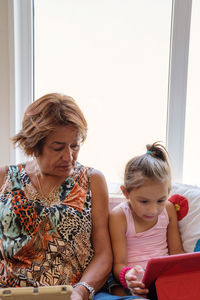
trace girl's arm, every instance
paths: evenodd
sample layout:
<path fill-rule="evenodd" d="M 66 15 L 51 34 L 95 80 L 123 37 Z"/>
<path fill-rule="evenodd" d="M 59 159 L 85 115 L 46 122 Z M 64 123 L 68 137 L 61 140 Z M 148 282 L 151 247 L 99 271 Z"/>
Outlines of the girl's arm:
<path fill-rule="evenodd" d="M 106 281 L 108 276 L 111 271 L 112 265 L 112 253 L 109 233 L 108 222 L 108 214 L 109 210 L 108 205 L 108 194 L 106 182 L 104 177 L 99 171 L 93 170 L 90 176 L 90 183 L 92 198 L 92 242 L 94 253 L 93 258 L 84 272 L 80 280 L 87 283 L 97 291 L 103 286 Z M 88 299 L 89 292 L 83 285 L 79 285 L 74 288 L 72 299 Z"/>
<path fill-rule="evenodd" d="M 114 261 L 113 268 L 113 272 L 116 278 L 119 280 L 120 275 L 120 271 L 125 267 L 127 266 L 127 257 L 126 236 L 127 224 L 125 215 L 122 210 L 118 205 L 110 214 L 109 224 L 111 237 Z M 131 292 L 139 295 L 143 295 L 148 293 L 148 289 L 146 289 L 144 284 L 140 281 L 137 280 L 137 274 L 136 270 L 137 268 L 136 267 L 131 269 L 125 273 L 125 278 L 127 285 Z M 141 269 L 143 269 L 139 266 L 136 266 Z"/>
<path fill-rule="evenodd" d="M 114 259 L 113 266 L 113 271 L 115 278 L 119 279 L 121 269 L 127 266 L 127 258 L 126 237 L 126 230 L 127 226 L 126 219 L 125 215 L 122 210 L 119 206 L 118 206 L 114 208 L 110 214 L 109 223 L 110 232 L 112 245 L 113 253 L 113 261 Z"/>
<path fill-rule="evenodd" d="M 175 254 L 179 254 L 184 253 L 184 252 L 180 235 L 178 227 L 177 213 L 174 206 L 174 205 L 170 202 L 168 200 L 166 208 L 168 213 L 169 219 L 169 223 L 167 231 L 167 238 L 169 253 L 171 255 Z"/>

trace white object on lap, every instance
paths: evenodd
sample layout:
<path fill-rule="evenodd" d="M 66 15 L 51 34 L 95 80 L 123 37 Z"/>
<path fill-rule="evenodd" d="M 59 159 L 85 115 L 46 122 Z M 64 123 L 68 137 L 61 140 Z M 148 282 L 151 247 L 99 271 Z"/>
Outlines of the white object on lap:
<path fill-rule="evenodd" d="M 68 285 L 63 285 L 59 286 L 54 286 L 34 287 L 26 287 L 8 288 L 4 288 L 0 289 L 0 299 L 5 300 L 10 300 L 8 299 L 17 300 L 22 300 L 20 299 L 27 300 L 57 300 L 55 299 L 62 300 L 70 300 L 72 292 L 72 287 Z"/>

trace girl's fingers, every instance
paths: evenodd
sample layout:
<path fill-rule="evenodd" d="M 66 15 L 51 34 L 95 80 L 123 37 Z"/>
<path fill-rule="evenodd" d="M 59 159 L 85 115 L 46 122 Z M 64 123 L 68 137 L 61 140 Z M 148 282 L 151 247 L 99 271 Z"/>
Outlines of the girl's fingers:
<path fill-rule="evenodd" d="M 131 293 L 135 295 L 145 295 L 149 293 L 149 290 L 147 289 L 133 288 L 134 289 L 130 289 Z"/>
<path fill-rule="evenodd" d="M 137 280 L 137 276 L 135 275 L 129 274 L 131 275 L 125 275 L 125 280 L 129 281 L 136 280 Z"/>
<path fill-rule="evenodd" d="M 143 283 L 139 281 L 126 281 L 129 288 L 138 288 L 145 289 L 145 287 L 144 283 Z"/>

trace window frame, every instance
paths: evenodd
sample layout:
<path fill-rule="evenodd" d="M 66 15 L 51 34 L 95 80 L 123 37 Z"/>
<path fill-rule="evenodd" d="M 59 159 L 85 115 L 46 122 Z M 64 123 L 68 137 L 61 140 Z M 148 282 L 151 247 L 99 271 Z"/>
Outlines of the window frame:
<path fill-rule="evenodd" d="M 33 44 L 33 0 L 8 0 L 8 23 L 9 55 L 9 59 L 10 65 L 9 70 L 10 76 L 9 80 L 10 100 L 10 136 L 12 136 L 20 130 L 25 108 L 33 101 L 34 81 L 34 68 L 33 57 L 34 53 Z M 26 158 L 20 149 L 13 149 L 11 144 L 10 153 L 10 163 L 16 164 Z"/>
<path fill-rule="evenodd" d="M 167 133 L 167 147 L 171 160 L 173 172 L 173 181 L 182 182 L 183 170 L 184 147 L 185 125 L 186 98 L 188 65 L 189 43 L 191 15 L 192 4 L 192 0 L 172 0 L 172 11 L 171 32 L 168 85 L 168 114 L 166 127 Z M 10 66 L 10 110 L 11 114 L 10 118 L 11 136 L 17 132 L 20 128 L 21 122 L 25 108 L 33 101 L 34 97 L 34 30 L 34 4 L 34 0 L 8 0 L 9 26 L 9 44 Z M 11 159 L 12 163 L 16 163 L 24 159 L 23 154 L 18 150 L 12 150 Z"/>
<path fill-rule="evenodd" d="M 184 150 L 185 124 L 186 101 L 187 93 L 188 58 L 189 52 L 190 26 L 191 22 L 192 0 L 174 0 L 172 8 L 172 18 L 171 31 L 170 52 L 169 76 L 168 85 L 168 108 L 167 131 L 167 148 L 172 162 L 173 180 L 178 182 L 182 182 L 183 174 Z"/>

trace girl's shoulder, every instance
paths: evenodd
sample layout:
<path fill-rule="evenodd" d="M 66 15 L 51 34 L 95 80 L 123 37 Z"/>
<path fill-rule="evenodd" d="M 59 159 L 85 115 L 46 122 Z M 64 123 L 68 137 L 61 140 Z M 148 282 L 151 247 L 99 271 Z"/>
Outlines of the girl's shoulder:
<path fill-rule="evenodd" d="M 177 215 L 177 213 L 175 207 L 173 203 L 169 201 L 167 201 L 166 206 L 166 210 L 168 214 L 170 220 L 170 218 L 172 218 Z"/>
<path fill-rule="evenodd" d="M 127 223 L 125 214 L 123 210 L 122 209 L 122 205 L 121 203 L 114 207 L 110 213 L 109 219 L 110 229 L 115 228 L 115 230 L 117 230 L 121 231 L 126 232 L 127 228 Z"/>
<path fill-rule="evenodd" d="M 167 212 L 169 210 L 174 210 L 175 208 L 174 209 L 174 204 L 168 200 L 167 200 L 166 204 L 166 208 Z"/>
<path fill-rule="evenodd" d="M 129 208 L 128 203 L 129 202 L 122 202 L 120 203 L 113 208 L 110 213 L 111 216 L 123 219 L 126 219 L 124 211 L 124 209 Z"/>

